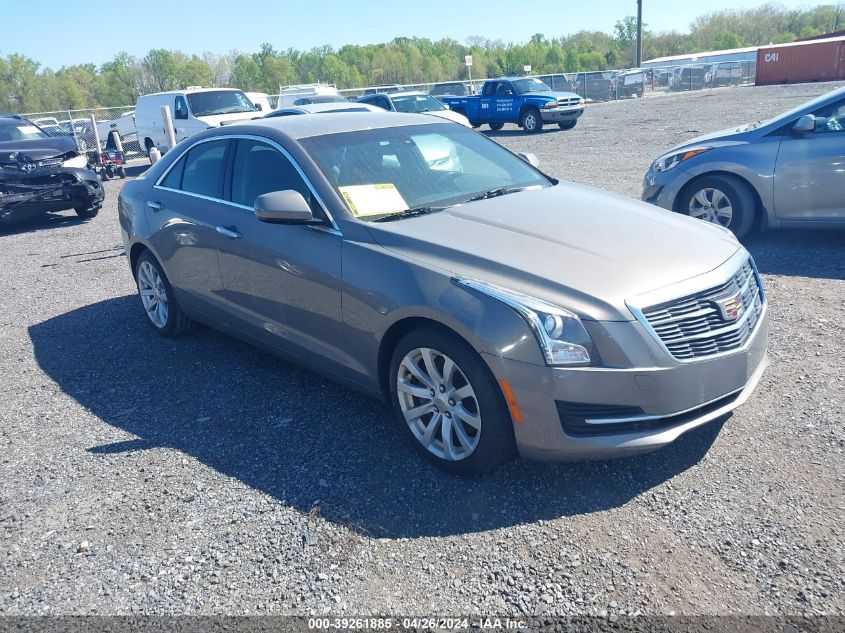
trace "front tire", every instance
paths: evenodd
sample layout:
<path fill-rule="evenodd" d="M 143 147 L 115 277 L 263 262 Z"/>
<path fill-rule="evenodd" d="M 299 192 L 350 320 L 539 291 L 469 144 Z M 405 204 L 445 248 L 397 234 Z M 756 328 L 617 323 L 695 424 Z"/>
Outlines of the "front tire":
<path fill-rule="evenodd" d="M 539 110 L 535 108 L 531 108 L 522 113 L 520 124 L 525 132 L 533 134 L 542 131 L 543 123 Z"/>
<path fill-rule="evenodd" d="M 688 185 L 678 205 L 678 211 L 692 217 L 721 225 L 729 229 L 739 238 L 744 237 L 750 230 L 754 222 L 756 211 L 755 199 L 748 186 L 738 179 L 730 176 L 715 175 L 699 178 Z"/>
<path fill-rule="evenodd" d="M 562 130 L 568 130 L 572 129 L 576 126 L 577 120 L 572 120 L 574 121 L 562 122 L 558 123 L 559 128 Z"/>
<path fill-rule="evenodd" d="M 176 300 L 171 286 L 164 272 L 158 262 L 149 251 L 145 251 L 138 258 L 136 263 L 135 274 L 136 283 L 147 320 L 158 333 L 167 337 L 174 337 L 182 334 L 193 328 L 194 322 L 184 315 Z"/>
<path fill-rule="evenodd" d="M 410 436 L 417 449 L 428 459 L 444 470 L 463 475 L 483 473 L 501 464 L 515 453 L 515 444 L 511 417 L 503 396 L 494 376 L 476 351 L 456 335 L 441 327 L 427 326 L 412 331 L 400 340 L 393 353 L 390 369 L 390 395 L 397 417 Z"/>
<path fill-rule="evenodd" d="M 74 208 L 75 213 L 81 218 L 88 219 L 93 218 L 97 216 L 101 208 L 101 204 L 93 204 L 89 206 L 81 206 Z"/>

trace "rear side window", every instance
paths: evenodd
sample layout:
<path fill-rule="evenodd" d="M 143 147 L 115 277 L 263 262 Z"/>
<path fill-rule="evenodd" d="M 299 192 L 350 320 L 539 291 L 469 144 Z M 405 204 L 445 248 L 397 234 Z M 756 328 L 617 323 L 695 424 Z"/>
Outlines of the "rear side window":
<path fill-rule="evenodd" d="M 306 184 L 290 160 L 275 148 L 263 142 L 254 140 L 238 140 L 233 164 L 231 197 L 233 202 L 252 207 L 257 197 L 269 192 L 292 189 L 301 193 L 306 200 L 310 200 L 310 192 Z"/>
<path fill-rule="evenodd" d="M 199 194 L 215 198 L 222 198 L 225 167 L 225 158 L 228 139 L 203 143 L 190 150 L 186 158 L 182 159 L 185 163 L 181 180 L 181 191 Z"/>
<path fill-rule="evenodd" d="M 177 190 L 181 188 L 182 177 L 186 160 L 183 156 L 170 171 L 166 177 L 161 183 L 161 186 Z"/>

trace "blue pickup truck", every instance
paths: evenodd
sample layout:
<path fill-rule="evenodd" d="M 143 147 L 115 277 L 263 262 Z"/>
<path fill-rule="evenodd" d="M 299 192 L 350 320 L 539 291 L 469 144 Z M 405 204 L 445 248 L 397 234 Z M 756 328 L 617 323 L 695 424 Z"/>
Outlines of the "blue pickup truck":
<path fill-rule="evenodd" d="M 568 92 L 554 92 L 542 81 L 533 77 L 504 77 L 488 80 L 484 83 L 481 95 L 456 97 L 442 96 L 441 101 L 454 111 L 465 115 L 475 128 L 487 123 L 494 130 L 501 129 L 505 123 L 517 123 L 528 133 L 539 133 L 545 123 L 556 123 L 564 130 L 573 128 L 584 111 L 585 102 L 583 98 L 576 94 Z"/>

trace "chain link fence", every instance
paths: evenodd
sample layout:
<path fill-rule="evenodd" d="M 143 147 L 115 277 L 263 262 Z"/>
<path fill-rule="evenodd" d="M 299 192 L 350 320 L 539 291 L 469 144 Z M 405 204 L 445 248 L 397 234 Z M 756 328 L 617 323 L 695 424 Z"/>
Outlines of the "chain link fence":
<path fill-rule="evenodd" d="M 648 98 L 672 93 L 718 89 L 755 83 L 756 61 L 732 61 L 728 62 L 651 67 L 647 68 L 535 75 L 555 91 L 573 92 L 591 102 L 601 102 L 634 98 Z M 36 123 L 48 134 L 56 136 L 69 136 L 75 139 L 81 152 L 90 152 L 103 149 L 115 145 L 111 133 L 117 133 L 127 159 L 139 158 L 147 155 L 140 145 L 135 123 L 134 106 L 28 113 L 21 116 Z M 350 100 L 369 94 L 402 90 L 418 90 L 437 96 L 464 96 L 478 94 L 485 79 L 476 79 L 399 85 L 395 84 L 345 89 L 337 91 Z"/>
<path fill-rule="evenodd" d="M 142 155 L 135 126 L 134 105 L 114 108 L 100 108 L 28 113 L 21 116 L 35 123 L 51 136 L 68 136 L 75 140 L 80 151 L 86 153 L 114 146 L 115 140 L 109 137 L 113 131 L 117 133 L 126 157 L 131 159 Z M 99 149 L 97 145 L 99 139 Z"/>

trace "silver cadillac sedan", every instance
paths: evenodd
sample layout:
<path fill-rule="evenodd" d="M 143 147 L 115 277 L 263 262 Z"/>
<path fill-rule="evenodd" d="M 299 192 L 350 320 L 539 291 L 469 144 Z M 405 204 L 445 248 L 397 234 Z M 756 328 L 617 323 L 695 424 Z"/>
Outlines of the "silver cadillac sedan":
<path fill-rule="evenodd" d="M 400 423 L 422 454 L 453 473 L 488 471 L 516 452 L 535 459 L 588 459 L 629 455 L 655 449 L 745 403 L 767 366 L 767 303 L 760 277 L 749 254 L 728 230 L 585 186 L 559 182 L 536 169 L 532 156 L 518 156 L 471 129 L 423 115 L 388 113 L 338 113 L 331 117 L 305 116 L 263 120 L 209 130 L 182 142 L 140 178 L 125 185 L 118 200 L 122 236 L 146 321 L 163 336 L 180 335 L 199 322 L 254 343 L 354 388 L 390 401 Z"/>

